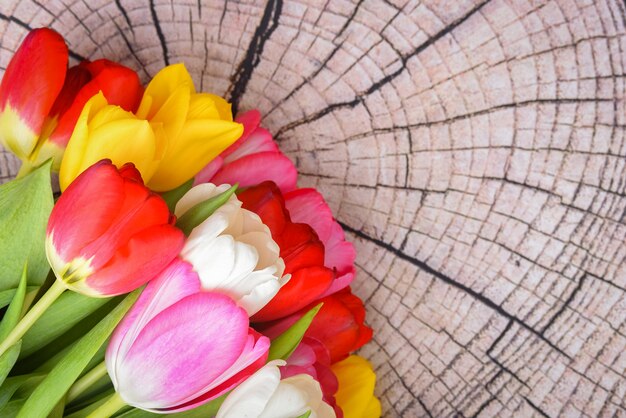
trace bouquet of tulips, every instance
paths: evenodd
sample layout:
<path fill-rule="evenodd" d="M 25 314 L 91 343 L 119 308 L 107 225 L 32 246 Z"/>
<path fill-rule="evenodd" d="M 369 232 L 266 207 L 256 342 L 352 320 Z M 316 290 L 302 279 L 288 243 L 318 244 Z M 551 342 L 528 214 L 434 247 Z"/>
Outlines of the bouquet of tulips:
<path fill-rule="evenodd" d="M 230 103 L 213 94 L 197 92 L 184 64 L 174 64 L 160 70 L 144 89 L 135 71 L 105 59 L 84 61 L 68 69 L 68 49 L 62 36 L 45 27 L 29 33 L 7 67 L 0 88 L 0 141 L 23 161 L 16 179 L 0 186 L 0 308 L 0 417 L 141 417 L 167 413 L 188 417 L 380 417 L 380 404 L 373 394 L 375 375 L 368 361 L 351 353 L 371 340 L 372 330 L 366 326 L 363 302 L 350 292 L 356 254 L 320 193 L 314 189 L 297 187 L 297 172 L 291 161 L 281 153 L 271 134 L 260 126 L 261 114 L 253 109 L 233 119 Z"/>

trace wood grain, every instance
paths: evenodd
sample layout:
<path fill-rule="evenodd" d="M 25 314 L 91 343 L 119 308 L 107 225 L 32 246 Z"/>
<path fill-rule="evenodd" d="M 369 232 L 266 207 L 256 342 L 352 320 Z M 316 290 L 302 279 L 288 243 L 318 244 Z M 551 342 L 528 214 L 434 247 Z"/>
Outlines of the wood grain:
<path fill-rule="evenodd" d="M 0 2 L 0 65 L 3 69 L 29 28 L 51 25 L 68 39 L 73 59 L 107 57 L 135 68 L 145 81 L 167 63 L 185 62 L 200 89 L 226 96 L 241 110 L 260 108 L 266 124 L 302 173 L 300 185 L 319 187 L 358 248 L 356 291 L 368 304 L 369 321 L 376 331 L 374 341 L 361 351 L 376 367 L 385 417 L 520 416 L 626 416 L 626 172 L 625 109 L 626 12 L 623 0 L 529 1 L 520 0 L 322 1 L 151 1 L 4 0 Z M 18 170 L 15 161 L 4 152 L 0 161 L 0 175 L 4 181 Z"/>

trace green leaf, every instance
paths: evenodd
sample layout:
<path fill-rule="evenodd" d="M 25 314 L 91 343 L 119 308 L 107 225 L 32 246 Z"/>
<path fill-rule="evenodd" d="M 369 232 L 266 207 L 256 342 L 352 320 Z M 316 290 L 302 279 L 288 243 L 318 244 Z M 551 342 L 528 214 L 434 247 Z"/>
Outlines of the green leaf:
<path fill-rule="evenodd" d="M 19 322 L 23 306 L 26 287 L 27 275 L 27 265 L 25 264 L 23 268 L 22 275 L 19 285 L 11 302 L 0 324 L 0 340 L 4 340 L 18 323 Z"/>
<path fill-rule="evenodd" d="M 187 411 L 171 414 L 169 416 L 184 418 L 203 418 L 212 417 L 216 415 L 220 407 L 228 395 L 226 394 L 205 404 L 193 409 Z M 117 418 L 152 418 L 163 417 L 163 415 L 149 412 L 135 408 L 117 416 Z"/>
<path fill-rule="evenodd" d="M 309 418 L 309 415 L 310 417 L 312 411 L 310 410 L 308 411 L 307 412 L 303 414 L 296 418 Z"/>
<path fill-rule="evenodd" d="M 270 347 L 268 357 L 268 361 L 279 359 L 287 359 L 297 347 L 302 339 L 304 334 L 310 325 L 315 316 L 324 304 L 320 303 L 309 311 L 288 329 L 272 341 Z"/>
<path fill-rule="evenodd" d="M 126 297 L 123 301 L 90 331 L 74 345 L 68 353 L 51 371 L 28 399 L 19 413 L 17 417 L 42 417 L 47 415 L 64 395 L 108 338 L 114 329 L 139 296 L 141 289 L 137 289 Z"/>
<path fill-rule="evenodd" d="M 85 296 L 75 292 L 65 292 L 56 300 L 34 324 L 24 336 L 23 339 L 22 352 L 19 358 L 23 358 L 33 353 L 74 327 L 78 323 L 112 299 L 108 298 L 96 298 Z"/>
<path fill-rule="evenodd" d="M 227 202 L 230 197 L 234 194 L 238 186 L 236 183 L 224 192 L 194 206 L 181 216 L 176 223 L 177 227 L 182 230 L 185 235 L 188 236 L 194 228 L 204 221 L 220 207 Z"/>
<path fill-rule="evenodd" d="M 6 306 L 10 303 L 14 296 L 17 290 L 18 289 L 14 288 L 13 289 L 3 290 L 5 291 L 0 291 L 0 309 Z M 38 286 L 27 286 L 26 289 L 26 293 L 29 293 L 33 291 L 38 289 Z"/>
<path fill-rule="evenodd" d="M 11 377 L 7 378 L 4 383 L 0 388 L 0 410 L 9 402 L 11 398 L 18 390 L 24 386 L 26 386 L 30 383 L 38 383 L 44 378 L 45 374 L 29 374 L 31 375 L 26 375 Z"/>
<path fill-rule="evenodd" d="M 188 191 L 193 187 L 194 177 L 175 189 L 162 193 L 161 192 L 161 196 L 165 201 L 171 213 L 175 213 L 175 207 L 178 202 L 183 196 Z"/>
<path fill-rule="evenodd" d="M 47 223 L 53 204 L 53 200 L 50 177 L 50 162 L 47 162 L 25 177 L 17 179 L 0 186 L 0 253 L 2 257 L 0 261 L 0 291 L 17 288 L 24 265 L 28 262 L 29 270 L 28 285 L 41 285 L 45 278 L 49 269 L 45 253 L 45 240 Z"/>
<path fill-rule="evenodd" d="M 9 402 L 4 408 L 0 409 L 0 416 L 3 418 L 12 418 L 16 417 L 19 411 L 25 403 L 25 399 L 20 399 Z"/>
<path fill-rule="evenodd" d="M 87 402 L 86 402 L 83 408 L 76 411 L 70 411 L 68 407 L 69 415 L 65 418 L 87 418 L 88 416 L 105 402 L 108 400 L 109 396 L 113 394 L 116 390 L 112 389 L 101 393 Z M 73 408 L 74 410 L 77 408 Z"/>
<path fill-rule="evenodd" d="M 13 345 L 5 352 L 0 357 L 0 386 L 4 382 L 16 361 L 19 355 L 20 350 L 21 346 L 21 341 L 19 341 Z"/>

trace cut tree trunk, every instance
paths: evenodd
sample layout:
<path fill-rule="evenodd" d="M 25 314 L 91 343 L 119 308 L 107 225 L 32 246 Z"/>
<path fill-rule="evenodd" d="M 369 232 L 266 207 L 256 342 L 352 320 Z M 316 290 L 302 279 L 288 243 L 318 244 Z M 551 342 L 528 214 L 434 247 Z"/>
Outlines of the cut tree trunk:
<path fill-rule="evenodd" d="M 264 116 L 263 122 L 301 171 L 300 185 L 320 188 L 356 246 L 358 269 L 354 290 L 368 304 L 368 320 L 375 331 L 374 340 L 360 352 L 374 363 L 385 417 L 515 416 L 626 416 L 626 158 L 625 126 L 626 11 L 623 0 L 537 1 L 510 0 L 340 1 L 183 1 L 146 0 L 86 1 L 2 0 L 0 4 L 0 65 L 3 69 L 29 29 L 47 25 L 59 31 L 69 42 L 72 59 L 108 57 L 136 69 L 145 82 L 165 65 L 184 61 L 199 89 L 223 95 L 239 110 L 258 108 Z M 18 164 L 5 152 L 0 162 L 0 174 L 4 182 L 17 172 Z"/>

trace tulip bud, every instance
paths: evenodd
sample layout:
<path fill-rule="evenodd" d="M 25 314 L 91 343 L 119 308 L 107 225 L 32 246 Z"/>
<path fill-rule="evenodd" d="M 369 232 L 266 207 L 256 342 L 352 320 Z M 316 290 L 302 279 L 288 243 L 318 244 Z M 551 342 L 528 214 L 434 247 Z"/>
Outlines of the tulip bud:
<path fill-rule="evenodd" d="M 45 120 L 63 86 L 67 68 L 68 58 L 68 50 L 62 37 L 55 31 L 45 28 L 40 28 L 30 32 L 26 37 L 11 60 L 6 70 L 0 86 L 0 143 L 22 159 L 27 159 L 35 147 Z"/>
<path fill-rule="evenodd" d="M 131 165 L 125 165 L 119 170 L 109 161 L 103 160 L 88 168 L 68 187 L 58 200 L 52 211 L 47 228 L 46 251 L 49 262 L 58 279 L 69 289 L 91 296 L 105 297 L 127 293 L 141 286 L 154 277 L 179 253 L 184 241 L 184 234 L 171 224 L 171 216 L 166 204 L 161 197 L 147 189 L 143 184 L 139 172 Z"/>
<path fill-rule="evenodd" d="M 246 379 L 265 364 L 270 340 L 250 328 L 247 313 L 225 294 L 213 292 L 201 292 L 199 279 L 192 266 L 177 258 L 154 280 L 149 283 L 133 307 L 115 330 L 107 349 L 105 358 L 108 372 L 119 396 L 126 404 L 145 410 L 161 413 L 171 413 L 191 409 L 222 395 Z"/>

